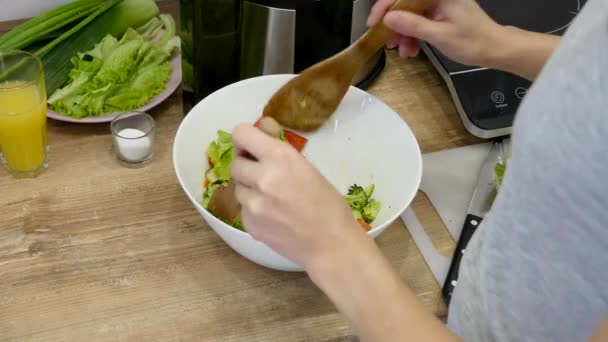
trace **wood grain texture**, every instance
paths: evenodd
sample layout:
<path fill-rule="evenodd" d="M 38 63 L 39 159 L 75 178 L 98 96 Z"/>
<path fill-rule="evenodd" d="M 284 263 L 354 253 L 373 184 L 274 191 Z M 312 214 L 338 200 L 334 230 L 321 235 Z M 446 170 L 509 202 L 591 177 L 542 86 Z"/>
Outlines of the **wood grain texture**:
<path fill-rule="evenodd" d="M 167 101 L 150 112 L 157 120 L 156 154 L 151 165 L 138 171 L 122 168 L 114 158 L 108 125 L 78 125 L 51 121 L 49 125 L 50 165 L 49 171 L 34 180 L 16 180 L 0 169 L 0 336 L 2 341 L 357 341 L 349 324 L 305 275 L 276 272 L 254 265 L 231 250 L 206 224 L 189 202 L 177 183 L 171 160 L 173 137 L 182 118 L 181 94 L 177 92 Z M 402 61 L 390 51 L 386 70 L 369 91 L 397 110 L 412 128 L 425 152 L 447 149 L 477 142 L 464 131 L 445 87 L 428 62 L 422 58 Z M 438 285 L 400 219 L 376 240 L 378 245 L 401 276 L 428 309 L 438 315 L 445 315 Z M 454 245 L 426 200 L 418 196 L 413 206 L 422 221 L 435 222 L 430 232 L 438 246 L 447 253 Z"/>

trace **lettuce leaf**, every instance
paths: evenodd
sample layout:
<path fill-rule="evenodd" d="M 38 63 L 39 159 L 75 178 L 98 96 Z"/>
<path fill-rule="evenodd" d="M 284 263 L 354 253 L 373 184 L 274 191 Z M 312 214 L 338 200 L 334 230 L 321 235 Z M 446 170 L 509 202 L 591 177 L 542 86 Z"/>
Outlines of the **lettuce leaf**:
<path fill-rule="evenodd" d="M 48 101 L 52 109 L 63 114 L 78 118 L 132 110 L 143 106 L 155 96 L 164 91 L 171 75 L 171 67 L 168 61 L 173 51 L 180 48 L 180 39 L 176 35 L 175 22 L 171 16 L 162 14 L 137 29 L 129 28 L 119 40 L 109 34 L 91 50 L 73 57 L 71 61 L 74 66 L 69 75 L 70 79 L 66 85 L 52 94 Z M 164 29 L 159 37 L 160 28 Z"/>
<path fill-rule="evenodd" d="M 231 163 L 234 157 L 233 152 L 233 146 L 231 134 L 221 130 L 218 130 L 218 138 L 210 144 L 207 153 L 213 164 L 213 167 L 206 171 L 205 177 L 210 184 L 221 183 L 225 183 L 229 181 L 231 177 L 230 168 Z"/>

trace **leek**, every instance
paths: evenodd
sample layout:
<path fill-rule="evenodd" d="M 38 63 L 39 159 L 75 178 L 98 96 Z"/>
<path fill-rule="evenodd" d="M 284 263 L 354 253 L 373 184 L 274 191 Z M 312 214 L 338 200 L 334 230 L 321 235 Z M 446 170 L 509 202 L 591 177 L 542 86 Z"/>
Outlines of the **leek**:
<path fill-rule="evenodd" d="M 49 11 L 39 16 L 22 23 L 0 37 L 0 50 L 18 50 L 44 39 L 50 34 L 94 12 L 105 0 L 79 0 L 56 8 Z"/>
<path fill-rule="evenodd" d="M 28 50 L 40 57 L 45 67 L 45 78 L 47 94 L 50 95 L 68 81 L 71 64 L 71 59 L 79 53 L 89 51 L 108 34 L 117 37 L 123 35 L 129 27 L 137 27 L 147 23 L 151 19 L 159 15 L 159 9 L 154 0 L 78 0 L 47 12 L 20 25 L 0 37 L 0 50 Z M 62 29 L 68 29 L 47 43 L 43 42 L 53 35 L 57 35 Z M 154 29 L 159 26 L 156 22 L 146 34 L 156 33 Z M 10 71 L 0 76 L 0 80 L 6 77 Z"/>
<path fill-rule="evenodd" d="M 58 45 L 62 42 L 69 38 L 76 33 L 81 30 L 90 23 L 97 17 L 115 5 L 124 0 L 107 0 L 106 2 L 86 18 L 73 27 L 69 30 L 34 53 L 39 56 L 42 56 Z"/>
<path fill-rule="evenodd" d="M 50 95 L 68 81 L 69 73 L 72 68 L 71 58 L 82 52 L 90 51 L 108 34 L 118 38 L 123 35 L 129 27 L 137 27 L 145 24 L 159 14 L 159 9 L 154 0 L 119 0 L 120 2 L 96 17 L 89 23 L 71 35 L 69 39 L 58 38 L 59 42 L 52 41 L 53 47 L 40 55 L 46 70 L 45 76 L 47 93 Z"/>

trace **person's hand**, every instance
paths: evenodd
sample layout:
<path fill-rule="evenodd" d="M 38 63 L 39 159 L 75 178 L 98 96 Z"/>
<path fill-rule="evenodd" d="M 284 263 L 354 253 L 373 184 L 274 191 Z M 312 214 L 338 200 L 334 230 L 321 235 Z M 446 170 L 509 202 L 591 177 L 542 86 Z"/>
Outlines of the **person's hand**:
<path fill-rule="evenodd" d="M 350 209 L 340 193 L 321 175 L 319 171 L 290 145 L 268 135 L 250 125 L 240 125 L 234 129 L 232 138 L 238 156 L 233 160 L 231 167 L 232 180 L 236 181 L 236 196 L 242 207 L 243 224 L 249 233 L 256 239 L 265 243 L 279 253 L 297 263 L 307 270 L 321 259 L 330 260 L 338 250 L 346 248 L 352 250 L 352 242 L 367 238 L 365 232 L 356 222 Z"/>
<path fill-rule="evenodd" d="M 475 0 L 440 0 L 423 16 L 405 11 L 391 11 L 387 13 L 396 0 L 378 0 L 373 7 L 368 20 L 368 26 L 374 26 L 384 18 L 384 24 L 399 35 L 388 43 L 387 47 L 391 49 L 398 47 L 400 57 L 414 57 L 419 53 L 420 47 L 418 40 L 426 41 L 453 60 L 468 65 L 485 66 L 487 55 L 500 35 L 502 26 L 493 21 L 479 6 Z"/>

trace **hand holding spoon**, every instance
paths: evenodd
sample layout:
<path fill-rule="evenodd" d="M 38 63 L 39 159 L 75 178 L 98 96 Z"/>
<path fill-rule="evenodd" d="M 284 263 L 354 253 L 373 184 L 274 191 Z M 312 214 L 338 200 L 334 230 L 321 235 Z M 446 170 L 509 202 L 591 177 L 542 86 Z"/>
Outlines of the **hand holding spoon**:
<path fill-rule="evenodd" d="M 307 132 L 318 129 L 336 110 L 350 86 L 355 76 L 374 54 L 384 46 L 396 34 L 381 22 L 370 29 L 358 40 L 348 48 L 330 58 L 316 64 L 305 70 L 298 76 L 292 79 L 274 94 L 263 110 L 263 116 L 272 117 L 284 127 Z M 390 10 L 404 10 L 421 14 L 434 4 L 435 0 L 398 0 Z"/>

